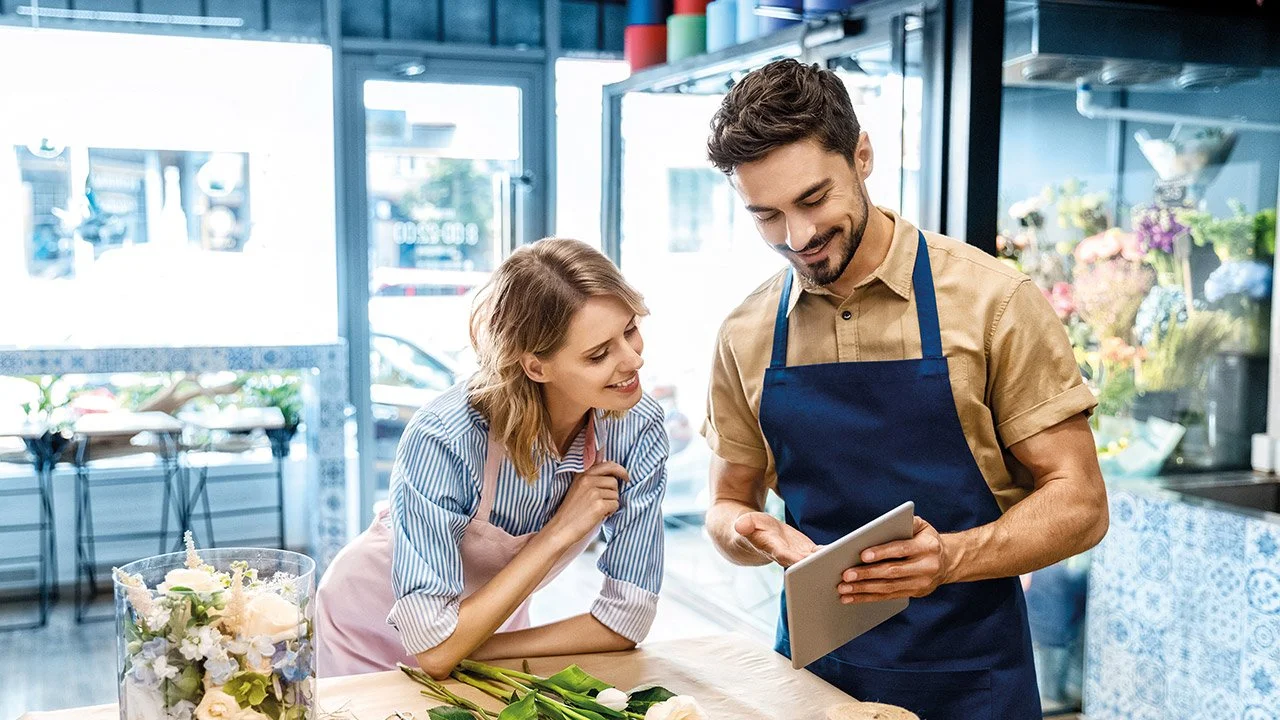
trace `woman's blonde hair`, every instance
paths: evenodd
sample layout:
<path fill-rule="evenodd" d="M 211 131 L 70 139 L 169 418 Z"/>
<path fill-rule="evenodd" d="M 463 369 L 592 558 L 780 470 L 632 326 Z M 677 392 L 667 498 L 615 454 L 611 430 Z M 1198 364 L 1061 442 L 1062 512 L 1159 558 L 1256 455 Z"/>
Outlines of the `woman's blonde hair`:
<path fill-rule="evenodd" d="M 470 318 L 471 341 L 477 355 L 479 368 L 469 383 L 468 400 L 489 422 L 493 435 L 502 443 L 520 476 L 530 482 L 536 478 L 538 465 L 557 453 L 550 431 L 550 423 L 540 384 L 527 377 L 521 361 L 526 351 L 542 359 L 551 356 L 563 346 L 573 314 L 592 296 L 612 296 L 624 302 L 638 317 L 649 314 L 640 293 L 628 284 L 610 260 L 591 246 L 573 239 L 548 238 L 516 250 L 501 264 L 480 292 Z"/>

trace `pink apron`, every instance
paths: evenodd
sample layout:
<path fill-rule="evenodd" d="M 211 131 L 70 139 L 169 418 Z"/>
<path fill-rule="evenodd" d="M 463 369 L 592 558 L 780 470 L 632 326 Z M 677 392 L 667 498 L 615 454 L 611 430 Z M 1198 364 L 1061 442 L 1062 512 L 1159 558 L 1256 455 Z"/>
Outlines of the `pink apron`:
<path fill-rule="evenodd" d="M 317 590 L 316 622 L 318 673 L 324 677 L 356 674 L 394 669 L 398 661 L 416 667 L 416 658 L 405 651 L 396 628 L 386 621 L 396 600 L 391 582 L 393 533 L 387 521 L 389 510 L 380 511 L 370 527 L 340 551 L 325 573 Z M 489 436 L 482 488 L 476 513 L 466 527 L 460 546 L 464 578 L 463 599 L 484 586 L 509 564 L 536 533 L 514 536 L 488 522 L 495 498 L 499 470 L 506 455 L 503 446 Z M 595 530 L 565 552 L 537 587 L 545 587 L 582 553 L 599 532 Z M 588 470 L 595 462 L 597 449 L 594 413 L 585 428 L 583 467 Z M 528 598 L 497 631 L 504 632 L 530 627 Z"/>

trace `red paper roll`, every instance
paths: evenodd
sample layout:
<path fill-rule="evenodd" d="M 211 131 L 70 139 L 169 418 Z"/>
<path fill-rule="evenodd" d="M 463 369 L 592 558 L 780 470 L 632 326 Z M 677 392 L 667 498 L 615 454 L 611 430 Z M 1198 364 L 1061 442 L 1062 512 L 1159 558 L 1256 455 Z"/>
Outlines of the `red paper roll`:
<path fill-rule="evenodd" d="M 705 15 L 707 5 L 710 0 L 675 0 L 674 5 L 674 14 L 678 14 Z"/>
<path fill-rule="evenodd" d="M 633 72 L 655 65 L 666 63 L 667 39 L 667 30 L 665 25 L 630 25 L 625 28 L 624 45 L 624 56 Z"/>

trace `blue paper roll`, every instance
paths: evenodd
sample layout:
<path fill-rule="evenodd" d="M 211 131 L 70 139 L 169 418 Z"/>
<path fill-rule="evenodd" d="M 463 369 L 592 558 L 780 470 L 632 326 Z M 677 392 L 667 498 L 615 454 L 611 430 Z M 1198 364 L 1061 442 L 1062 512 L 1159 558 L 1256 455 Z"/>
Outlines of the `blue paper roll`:
<path fill-rule="evenodd" d="M 849 8 L 856 4 L 858 0 L 803 0 L 803 9 L 806 14 L 813 14 L 839 12 Z"/>
<path fill-rule="evenodd" d="M 660 25 L 665 24 L 667 18 L 671 13 L 672 0 L 627 0 L 628 25 Z"/>
<path fill-rule="evenodd" d="M 758 20 L 759 35 L 766 35 L 800 23 L 800 19 L 788 19 L 759 15 Z M 794 12 L 798 15 L 802 10 L 802 0 L 758 0 L 758 5 L 760 9 L 773 8 Z"/>
<path fill-rule="evenodd" d="M 753 39 L 759 36 L 758 22 L 755 12 L 756 5 L 755 0 L 737 0 L 737 42 L 742 43 Z"/>
<path fill-rule="evenodd" d="M 735 45 L 737 41 L 737 0 L 714 0 L 706 6 L 707 38 L 706 43 L 708 52 L 713 52 Z"/>

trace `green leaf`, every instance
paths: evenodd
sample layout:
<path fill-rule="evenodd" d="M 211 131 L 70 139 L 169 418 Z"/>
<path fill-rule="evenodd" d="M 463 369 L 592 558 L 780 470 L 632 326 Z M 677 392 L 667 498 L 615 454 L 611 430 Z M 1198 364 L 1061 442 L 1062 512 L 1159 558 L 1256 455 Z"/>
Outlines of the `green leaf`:
<path fill-rule="evenodd" d="M 612 686 L 589 674 L 575 664 L 546 679 L 545 683 L 556 688 L 584 694 L 592 690 L 598 691 L 612 687 Z"/>
<path fill-rule="evenodd" d="M 540 696 L 537 692 L 527 694 L 522 699 L 515 703 L 509 705 L 498 715 L 498 720 L 536 720 L 539 716 L 539 712 L 537 700 Z"/>
<path fill-rule="evenodd" d="M 652 706 L 676 696 L 676 694 L 662 687 L 656 686 L 639 690 L 630 693 L 627 711 L 643 714 L 648 708 Z"/>
<path fill-rule="evenodd" d="M 476 715 L 469 710 L 454 706 L 440 706 L 428 709 L 428 716 L 429 720 L 476 720 Z"/>

